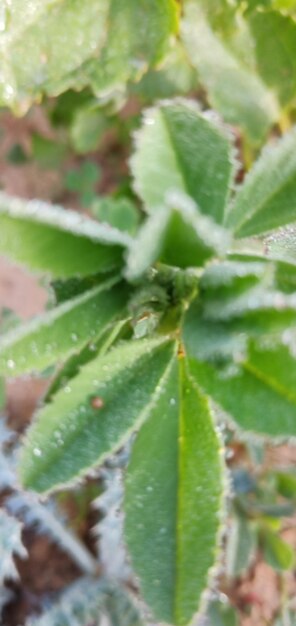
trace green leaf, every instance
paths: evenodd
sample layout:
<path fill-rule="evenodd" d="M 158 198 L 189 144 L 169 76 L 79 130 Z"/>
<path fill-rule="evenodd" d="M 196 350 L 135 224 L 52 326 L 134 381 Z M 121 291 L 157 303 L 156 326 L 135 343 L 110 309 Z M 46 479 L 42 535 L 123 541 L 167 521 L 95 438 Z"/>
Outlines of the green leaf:
<path fill-rule="evenodd" d="M 145 74 L 139 82 L 130 86 L 132 93 L 136 93 L 141 99 L 152 103 L 158 100 L 178 96 L 182 94 L 186 95 L 196 89 L 198 82 L 196 73 L 190 64 L 183 46 L 180 43 L 176 42 L 173 48 L 167 56 L 159 68 L 152 69 Z"/>
<path fill-rule="evenodd" d="M 96 194 L 96 185 L 100 178 L 100 169 L 98 165 L 92 161 L 85 160 L 79 168 L 68 171 L 65 178 L 65 187 L 70 191 L 79 193 L 79 200 L 83 206 L 87 207 L 90 206 L 94 199 Z"/>
<path fill-rule="evenodd" d="M 107 278 L 111 280 L 115 278 L 114 272 L 109 273 L 95 274 L 82 277 L 83 278 L 74 277 L 63 280 L 63 279 L 52 280 L 50 283 L 50 287 L 53 291 L 55 304 L 59 305 L 84 293 L 107 282 Z"/>
<path fill-rule="evenodd" d="M 275 278 L 276 284 L 279 289 L 285 293 L 291 294 L 296 291 L 296 262 L 292 263 L 287 262 L 278 260 L 275 264 Z"/>
<path fill-rule="evenodd" d="M 232 363 L 219 367 L 194 359 L 190 359 L 190 370 L 199 386 L 224 410 L 240 429 L 247 432 L 282 439 L 296 436 L 296 395 L 295 391 L 296 361 L 294 357 L 286 346 L 276 344 L 272 346 L 252 342 L 248 354 L 241 363 Z"/>
<path fill-rule="evenodd" d="M 231 143 L 224 130 L 200 112 L 192 102 L 175 102 L 162 105 L 147 112 L 144 118 L 144 126 L 137 136 L 136 151 L 131 162 L 137 192 L 145 203 L 146 210 L 150 213 L 154 213 L 164 204 L 169 192 L 178 191 L 193 198 L 201 212 L 211 217 L 218 223 L 222 222 L 224 209 L 233 179 L 234 171 L 234 161 Z"/>
<path fill-rule="evenodd" d="M 129 233 L 130 235 L 134 235 L 138 229 L 140 218 L 140 213 L 135 204 L 129 198 L 123 197 L 112 197 L 107 196 L 98 198 L 91 204 L 91 212 L 101 223 L 109 224 L 113 227 L 121 231 Z"/>
<path fill-rule="evenodd" d="M 296 323 L 296 299 L 295 294 L 287 295 L 280 292 L 264 289 L 259 286 L 238 297 L 230 298 L 224 301 L 220 301 L 218 297 L 206 300 L 203 309 L 203 316 L 210 321 L 225 322 L 230 322 L 233 331 L 250 333 L 251 335 L 268 333 L 294 327 Z"/>
<path fill-rule="evenodd" d="M 98 148 L 101 140 L 110 124 L 108 119 L 102 110 L 95 103 L 91 103 L 75 112 L 74 118 L 71 124 L 70 135 L 74 150 L 79 154 L 83 154 L 94 151 Z"/>
<path fill-rule="evenodd" d="M 284 393 L 292 400 L 296 400 L 296 389 L 294 391 L 296 370 L 296 362 L 295 355 L 293 351 L 293 345 L 287 338 L 287 344 L 278 343 L 273 339 L 268 341 L 254 341 L 250 342 L 248 354 L 248 367 L 255 372 L 262 372 L 262 377 L 269 381 L 275 388 L 277 387 L 279 392 Z"/>
<path fill-rule="evenodd" d="M 127 257 L 127 264 L 126 275 L 129 280 L 135 280 L 139 278 L 157 261 L 182 268 L 202 266 L 206 261 L 214 255 L 224 255 L 229 244 L 228 233 L 221 227 L 214 223 L 212 219 L 204 215 L 200 214 L 192 200 L 179 194 L 171 194 L 168 200 L 168 205 L 149 217 L 144 224 L 130 247 Z"/>
<path fill-rule="evenodd" d="M 266 232 L 281 226 L 291 223 L 296 220 L 296 128 L 295 127 L 273 146 L 268 145 L 263 151 L 257 162 L 246 177 L 244 182 L 239 190 L 233 203 L 230 207 L 226 220 L 227 226 L 233 229 L 237 237 L 245 237 Z"/>
<path fill-rule="evenodd" d="M 0 509 L 0 584 L 2 585 L 5 579 L 18 579 L 18 573 L 12 556 L 17 555 L 21 558 L 26 558 L 27 552 L 21 541 L 21 536 L 22 526 L 19 521 L 11 517 L 2 509 Z"/>
<path fill-rule="evenodd" d="M 188 1 L 186 5 L 185 16 L 183 21 L 182 34 L 185 45 L 193 65 L 198 71 L 202 83 L 207 91 L 209 102 L 222 116 L 228 123 L 241 126 L 252 142 L 256 144 L 260 143 L 266 135 L 273 122 L 279 117 L 278 108 L 274 97 L 261 80 L 227 45 L 227 37 L 223 38 L 212 29 L 203 12 L 195 1 Z"/>
<path fill-rule="evenodd" d="M 243 352 L 245 348 L 246 339 L 233 328 L 231 324 L 206 319 L 203 314 L 203 310 L 199 298 L 197 298 L 191 304 L 184 317 L 182 334 L 185 346 L 188 355 L 202 361 L 224 360 Z"/>
<path fill-rule="evenodd" d="M 178 6 L 175 0 L 138 0 L 135 4 L 134 0 L 109 0 L 108 22 L 106 26 L 107 34 L 106 41 L 100 55 L 100 62 L 93 61 L 85 69 L 88 78 L 95 93 L 99 95 L 107 95 L 112 91 L 120 89 L 129 80 L 138 80 L 148 68 L 149 65 L 156 65 L 168 51 L 171 36 L 176 33 L 178 25 Z"/>
<path fill-rule="evenodd" d="M 82 367 L 91 361 L 97 358 L 98 354 L 103 355 L 117 342 L 126 338 L 126 330 L 129 329 L 128 320 L 124 319 L 114 323 L 110 328 L 108 327 L 90 342 L 83 346 L 82 350 L 71 355 L 57 372 L 50 384 L 43 399 L 43 403 L 51 402 L 56 393 L 68 385 L 70 380 L 76 377 Z"/>
<path fill-rule="evenodd" d="M 226 549 L 226 568 L 227 574 L 230 578 L 234 578 L 246 572 L 255 556 L 257 547 L 257 533 L 252 522 L 241 515 L 235 515 L 232 521 Z"/>
<path fill-rule="evenodd" d="M 293 569 L 295 562 L 295 555 L 293 547 L 283 540 L 274 532 L 266 528 L 262 528 L 261 537 L 263 545 L 264 560 L 274 569 L 278 571 Z"/>
<path fill-rule="evenodd" d="M 265 83 L 276 92 L 283 106 L 292 102 L 296 96 L 296 23 L 291 17 L 283 15 L 276 11 L 266 11 L 264 12 L 256 12 L 251 16 L 250 21 L 251 30 L 254 37 L 258 69 Z"/>
<path fill-rule="evenodd" d="M 268 277 L 268 268 L 266 264 L 266 259 L 261 260 L 251 261 L 225 261 L 215 262 L 207 266 L 200 280 L 200 288 L 204 296 L 212 297 L 222 299 L 229 297 L 234 297 L 239 295 L 254 287 L 263 280 Z"/>
<path fill-rule="evenodd" d="M 295 295 L 267 289 L 269 279 L 273 280 L 273 268 L 263 263 L 233 263 L 223 262 L 218 264 L 209 265 L 202 276 L 199 283 L 200 291 L 199 296 L 192 301 L 184 316 L 183 327 L 183 337 L 188 354 L 195 357 L 199 360 L 207 360 L 226 359 L 232 356 L 236 360 L 241 359 L 246 349 L 247 337 L 267 337 L 283 331 L 292 332 L 296 325 L 296 302 Z M 259 281 L 256 287 L 255 280 Z"/>
<path fill-rule="evenodd" d="M 163 383 L 161 392 L 148 419 L 142 428 L 134 445 L 126 479 L 125 511 L 126 515 L 125 536 L 135 570 L 140 579 L 141 592 L 158 621 L 180 625 L 187 624 L 200 607 L 202 591 L 207 587 L 210 569 L 215 565 L 217 558 L 217 542 L 221 520 L 222 491 L 223 475 L 220 445 L 213 423 L 207 400 L 195 387 L 185 370 L 183 363 L 174 361 Z"/>
<path fill-rule="evenodd" d="M 23 146 L 19 143 L 15 143 L 6 154 L 6 157 L 7 161 L 15 166 L 21 166 L 28 162 L 29 158 L 26 151 L 24 150 Z"/>
<path fill-rule="evenodd" d="M 296 229 L 294 223 L 292 225 L 277 229 L 277 230 L 264 238 L 265 249 L 269 259 L 275 260 L 278 263 L 282 262 L 291 266 L 289 272 L 295 271 L 296 265 Z"/>
<path fill-rule="evenodd" d="M 144 72 L 147 66 L 160 60 L 166 51 L 172 32 L 176 30 L 177 18 L 177 7 L 173 0 L 153 0 L 147 4 L 146 0 L 140 0 L 136 3 L 131 0 L 90 0 L 86 3 L 75 0 L 63 0 L 56 2 L 49 0 L 33 0 L 26 8 L 21 0 L 17 0 L 4 9 L 3 22 L 4 26 L 0 42 L 0 55 L 2 71 L 0 86 L 0 101 L 5 104 L 16 107 L 22 111 L 26 110 L 32 101 L 44 93 L 55 95 L 64 91 L 71 86 L 83 86 L 89 82 L 94 83 L 98 91 L 109 90 Z"/>
<path fill-rule="evenodd" d="M 67 155 L 67 146 L 60 140 L 53 140 L 34 132 L 31 137 L 32 147 L 32 157 L 37 163 L 41 167 L 45 169 L 59 169 L 61 166 Z"/>
<path fill-rule="evenodd" d="M 292 471 L 288 472 L 289 471 L 280 471 L 276 473 L 276 480 L 278 493 L 282 496 L 286 498 L 296 500 L 296 476 Z"/>
<path fill-rule="evenodd" d="M 0 341 L 0 373 L 15 376 L 32 371 L 41 371 L 77 352 L 89 341 L 96 339 L 123 309 L 126 303 L 127 291 L 123 285 L 114 285 L 114 281 L 108 282 L 62 304 L 5 335 Z"/>
<path fill-rule="evenodd" d="M 210 602 L 206 615 L 206 620 L 204 626 L 238 626 L 238 615 L 236 610 L 226 602 L 223 598 L 223 602 L 215 601 Z"/>
<path fill-rule="evenodd" d="M 28 108 L 29 102 L 45 90 L 50 93 L 55 92 L 60 82 L 64 80 L 90 57 L 97 54 L 104 43 L 105 36 L 106 20 L 108 16 L 109 2 L 105 0 L 91 0 L 85 5 L 76 0 L 65 0 L 57 3 L 50 0 L 35 0 L 25 7 L 21 0 L 17 0 L 4 9 L 4 29 L 1 35 L 0 57 L 3 70 L 0 86 L 0 98 L 3 104 L 12 105 L 20 104 L 22 109 Z"/>
<path fill-rule="evenodd" d="M 79 476 L 84 475 L 89 468 L 102 462 L 107 455 L 120 447 L 134 429 L 138 427 L 150 412 L 156 390 L 171 358 L 173 349 L 172 343 L 162 338 L 130 342 L 117 347 L 103 357 L 99 356 L 85 366 L 75 378 L 54 397 L 54 401 L 41 409 L 28 433 L 26 442 L 22 452 L 19 471 L 24 485 L 39 492 L 44 492 L 66 483 Z"/>
<path fill-rule="evenodd" d="M 0 254 L 4 254 L 13 260 L 25 264 L 31 269 L 49 273 L 56 278 L 67 278 L 75 275 L 84 276 L 98 272 L 104 272 L 119 266 L 122 261 L 123 249 L 129 245 L 130 241 L 128 236 L 110 227 L 103 226 L 72 211 L 52 206 L 40 201 L 26 201 L 9 197 L 0 192 Z"/>

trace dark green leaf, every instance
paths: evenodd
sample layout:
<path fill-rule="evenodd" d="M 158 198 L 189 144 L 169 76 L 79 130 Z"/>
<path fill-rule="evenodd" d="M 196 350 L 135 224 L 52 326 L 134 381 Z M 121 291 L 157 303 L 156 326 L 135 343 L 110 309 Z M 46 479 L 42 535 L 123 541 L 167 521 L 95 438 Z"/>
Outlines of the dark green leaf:
<path fill-rule="evenodd" d="M 285 346 L 264 347 L 254 343 L 250 347 L 249 355 L 239 364 L 232 363 L 218 367 L 194 359 L 190 359 L 190 369 L 196 381 L 204 391 L 212 397 L 214 401 L 222 407 L 242 430 L 253 433 L 277 438 L 296 437 L 296 395 L 295 391 L 296 361 Z"/>
<path fill-rule="evenodd" d="M 276 474 L 276 479 L 278 492 L 285 498 L 290 498 L 294 500 L 296 499 L 296 476 L 293 471 L 287 472 L 281 471 Z"/>
<path fill-rule="evenodd" d="M 98 337 L 112 321 L 122 313 L 127 299 L 127 289 L 122 285 L 114 285 L 114 281 L 106 283 L 60 305 L 56 308 L 38 317 L 5 335 L 0 341 L 0 373 L 15 376 L 32 371 L 41 371 L 80 350 L 87 341 L 92 341 Z"/>
<path fill-rule="evenodd" d="M 22 452 L 19 471 L 24 485 L 37 491 L 44 492 L 66 483 L 86 473 L 89 468 L 102 462 L 107 455 L 119 448 L 150 413 L 154 400 L 156 390 L 171 358 L 173 349 L 172 344 L 163 339 L 136 341 L 117 347 L 103 357 L 99 356 L 82 368 L 79 374 L 54 397 L 54 401 L 41 409 L 27 436 L 26 442 Z"/>
<path fill-rule="evenodd" d="M 8 162 L 13 164 L 14 165 L 19 166 L 23 165 L 29 161 L 28 156 L 22 145 L 18 143 L 15 143 L 10 149 L 8 153 L 6 154 L 6 158 Z"/>
<path fill-rule="evenodd" d="M 217 557 L 217 539 L 221 522 L 221 506 L 223 474 L 219 441 L 215 432 L 207 400 L 198 391 L 184 370 L 184 363 L 174 362 L 163 383 L 162 390 L 149 418 L 142 428 L 134 445 L 127 476 L 125 501 L 126 523 L 125 535 L 135 569 L 140 579 L 141 589 L 157 620 L 180 625 L 187 624 L 200 606 L 201 595 L 208 583 L 209 569 L 215 564 Z"/>

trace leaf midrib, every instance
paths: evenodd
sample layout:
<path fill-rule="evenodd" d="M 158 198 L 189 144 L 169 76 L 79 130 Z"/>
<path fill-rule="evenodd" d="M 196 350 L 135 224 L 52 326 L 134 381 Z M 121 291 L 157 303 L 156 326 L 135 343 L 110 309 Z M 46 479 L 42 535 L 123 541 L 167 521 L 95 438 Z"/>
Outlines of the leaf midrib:
<path fill-rule="evenodd" d="M 261 382 L 271 389 L 290 403 L 296 406 L 296 393 L 294 394 L 288 390 L 280 383 L 277 382 L 274 377 L 270 377 L 261 370 L 260 370 L 253 364 L 249 361 L 244 361 L 241 365 L 244 370 L 248 373 L 250 373 Z"/>

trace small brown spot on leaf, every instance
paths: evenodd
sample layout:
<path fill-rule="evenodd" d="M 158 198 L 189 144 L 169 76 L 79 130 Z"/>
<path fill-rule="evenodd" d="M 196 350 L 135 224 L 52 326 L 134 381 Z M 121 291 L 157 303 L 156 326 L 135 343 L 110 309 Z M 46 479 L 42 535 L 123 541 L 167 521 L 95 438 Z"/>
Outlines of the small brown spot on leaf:
<path fill-rule="evenodd" d="M 99 409 L 103 408 L 104 404 L 102 398 L 97 396 L 97 397 L 92 398 L 91 402 L 91 406 L 95 409 L 99 410 Z"/>

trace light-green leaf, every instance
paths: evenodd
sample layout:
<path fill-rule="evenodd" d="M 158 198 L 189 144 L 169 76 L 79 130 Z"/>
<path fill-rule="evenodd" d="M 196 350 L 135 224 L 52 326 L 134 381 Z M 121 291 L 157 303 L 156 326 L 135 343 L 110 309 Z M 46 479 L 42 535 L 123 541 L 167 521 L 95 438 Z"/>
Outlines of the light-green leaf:
<path fill-rule="evenodd" d="M 32 371 L 41 371 L 58 362 L 63 361 L 72 354 L 80 350 L 87 341 L 94 341 L 123 310 L 127 297 L 127 290 L 122 284 L 114 286 L 114 280 L 97 287 L 64 303 L 52 310 L 11 331 L 0 339 L 0 374 L 15 376 Z"/>
<path fill-rule="evenodd" d="M 269 128 L 278 116 L 277 101 L 258 76 L 243 63 L 240 57 L 227 47 L 227 38 L 224 39 L 212 29 L 203 12 L 195 0 L 186 2 L 186 7 L 182 31 L 184 42 L 193 65 L 198 71 L 202 83 L 207 90 L 209 102 L 222 116 L 226 121 L 242 127 L 253 143 L 260 143 L 267 133 Z"/>
<path fill-rule="evenodd" d="M 127 235 L 109 227 L 97 223 L 72 211 L 66 210 L 37 201 L 26 201 L 9 197 L 0 192 L 0 253 L 20 263 L 27 265 L 30 269 L 45 272 L 56 278 L 67 278 L 74 275 L 83 276 L 108 271 L 121 265 L 124 248 L 129 245 L 130 239 Z"/>
<path fill-rule="evenodd" d="M 270 11 L 260 12 L 258 11 L 251 16 L 250 21 L 251 30 L 254 37 L 258 69 L 265 83 L 276 92 L 283 106 L 293 102 L 296 96 L 296 24 L 295 20 L 288 16 L 283 15 L 277 11 Z"/>
<path fill-rule="evenodd" d="M 290 545 L 277 534 L 270 529 L 262 527 L 262 533 L 263 553 L 266 561 L 272 568 L 278 571 L 293 569 L 295 565 L 295 552 L 292 545 Z"/>
<path fill-rule="evenodd" d="M 177 32 L 178 24 L 178 7 L 175 0 L 150 0 L 148 4 L 146 0 L 108 0 L 109 4 L 108 21 L 106 25 L 107 36 L 105 44 L 101 52 L 99 62 L 91 61 L 85 72 L 95 93 L 99 95 L 106 94 L 123 87 L 128 80 L 138 80 L 144 73 L 150 65 L 154 65 L 160 61 L 169 50 L 170 38 Z"/>
<path fill-rule="evenodd" d="M 147 211 L 152 214 L 163 205 L 170 192 L 178 191 L 193 198 L 201 212 L 211 217 L 218 223 L 222 222 L 224 209 L 232 182 L 234 173 L 234 161 L 231 143 L 224 130 L 199 111 L 193 103 L 178 102 L 164 104 L 147 112 L 144 119 L 144 126 L 137 135 L 136 150 L 131 162 L 135 183 L 135 188 L 144 202 Z"/>
<path fill-rule="evenodd" d="M 263 151 L 257 162 L 250 172 L 239 190 L 233 203 L 230 207 L 226 219 L 226 225 L 233 229 L 237 237 L 246 237 L 267 232 L 281 226 L 294 222 L 296 218 L 296 128 L 291 129 L 276 145 L 268 145 Z"/>
<path fill-rule="evenodd" d="M 89 0 L 85 3 L 78 0 L 33 0 L 25 6 L 22 0 L 16 0 L 3 8 L 3 25 L 0 37 L 0 58 L 2 71 L 0 85 L 0 101 L 4 104 L 13 106 L 24 112 L 32 101 L 44 93 L 55 95 L 64 91 L 71 86 L 77 87 L 92 83 L 100 93 L 123 84 L 129 79 L 139 75 L 151 64 L 161 59 L 168 47 L 171 34 L 176 31 L 177 21 L 177 6 L 173 0 L 153 0 L 147 4 L 146 0 L 140 0 L 136 3 L 131 0 Z"/>
<path fill-rule="evenodd" d="M 59 2 L 48 0 L 34 0 L 25 6 L 22 0 L 17 0 L 3 8 L 3 23 L 4 27 L 1 32 L 0 43 L 0 55 L 2 71 L 0 87 L 0 98 L 3 104 L 16 106 L 18 104 L 24 111 L 31 101 L 44 91 L 55 93 L 60 82 L 66 79 L 92 55 L 97 55 L 105 40 L 106 20 L 108 16 L 109 0 L 90 0 L 87 4 L 74 0 L 63 0 Z"/>
<path fill-rule="evenodd" d="M 172 357 L 173 345 L 162 337 L 152 340 L 135 341 L 118 346 L 104 356 L 99 356 L 84 367 L 74 379 L 54 396 L 53 402 L 47 405 L 37 414 L 37 418 L 28 432 L 27 439 L 21 455 L 20 470 L 21 479 L 24 485 L 39 492 L 44 492 L 66 483 L 78 476 L 84 475 L 91 466 L 100 464 L 107 455 L 120 447 L 134 429 L 138 427 L 149 413 L 156 389 Z"/>
<path fill-rule="evenodd" d="M 143 595 L 158 621 L 181 625 L 187 624 L 200 607 L 202 591 L 207 587 L 210 569 L 216 563 L 221 511 L 223 474 L 220 445 L 213 423 L 207 400 L 195 387 L 184 368 L 184 364 L 174 361 L 163 385 L 162 391 L 149 418 L 142 428 L 134 445 L 126 481 L 125 510 L 126 514 L 125 535 L 135 570 L 140 579 L 140 585 Z"/>

